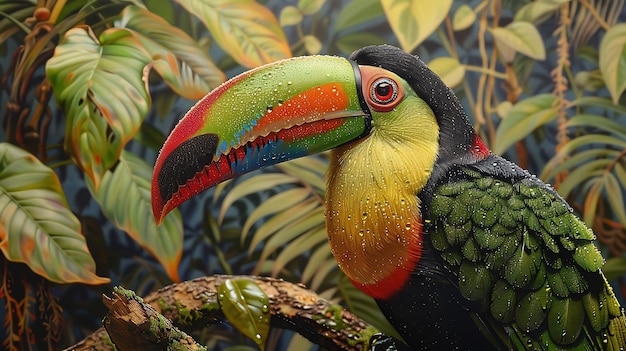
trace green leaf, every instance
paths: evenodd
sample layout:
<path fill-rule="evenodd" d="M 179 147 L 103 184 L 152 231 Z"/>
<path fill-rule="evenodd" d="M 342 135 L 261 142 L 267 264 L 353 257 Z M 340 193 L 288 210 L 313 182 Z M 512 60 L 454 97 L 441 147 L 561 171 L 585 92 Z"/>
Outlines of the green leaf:
<path fill-rule="evenodd" d="M 513 62 L 515 52 L 517 52 L 536 60 L 545 60 L 545 47 L 541 36 L 536 27 L 531 22 L 517 21 L 511 23 L 505 27 L 498 27 L 491 30 L 497 47 L 506 62 Z"/>
<path fill-rule="evenodd" d="M 272 236 L 265 244 L 259 260 L 259 265 L 268 258 L 271 254 L 275 252 L 282 246 L 290 242 L 295 238 L 301 236 L 306 236 L 310 235 L 321 230 L 325 232 L 325 226 L 324 207 L 320 206 L 310 211 L 307 211 L 306 215 L 293 222 L 288 226 L 282 228 L 276 232 Z"/>
<path fill-rule="evenodd" d="M 591 96 L 584 96 L 574 100 L 570 102 L 570 107 L 581 106 L 598 107 L 603 108 L 609 111 L 613 111 L 619 114 L 626 115 L 626 106 L 624 106 L 613 104 L 611 99 L 601 97 Z"/>
<path fill-rule="evenodd" d="M 160 150 L 166 139 L 166 138 L 162 131 L 155 127 L 147 123 L 143 123 L 140 128 L 137 134 L 135 135 L 134 140 L 151 149 L 157 152 Z"/>
<path fill-rule="evenodd" d="M 347 54 L 350 54 L 356 50 L 369 45 L 380 45 L 386 43 L 386 40 L 382 37 L 376 34 L 369 32 L 358 32 L 354 33 L 343 35 L 339 37 L 336 43 L 337 47 L 343 52 Z"/>
<path fill-rule="evenodd" d="M 283 8 L 280 13 L 279 20 L 280 25 L 283 27 L 287 26 L 294 25 L 301 23 L 303 18 L 302 12 L 296 7 L 291 5 L 288 5 Z"/>
<path fill-rule="evenodd" d="M 572 1 L 570 0 L 540 0 L 527 3 L 515 13 L 514 21 L 524 21 L 531 22 L 535 24 L 539 24 L 542 23 L 553 15 L 560 7 L 564 3 Z"/>
<path fill-rule="evenodd" d="M 588 127 L 601 129 L 607 132 L 611 133 L 615 133 L 620 135 L 626 138 L 626 127 L 622 124 L 612 120 L 604 116 L 595 115 L 587 114 L 579 114 L 569 119 L 566 126 L 573 127 Z"/>
<path fill-rule="evenodd" d="M 152 254 L 163 266 L 170 278 L 174 281 L 178 281 L 178 266 L 182 253 L 183 228 L 180 211 L 176 210 L 166 217 L 162 225 L 157 226 L 152 215 L 151 198 L 151 185 L 152 167 L 140 158 L 124 150 L 115 169 L 106 172 L 102 179 L 101 186 L 97 189 L 88 181 L 88 187 L 107 218 L 119 228 L 125 231 L 142 247 Z"/>
<path fill-rule="evenodd" d="M 133 33 L 153 58 L 153 67 L 165 81 L 177 94 L 189 99 L 199 99 L 225 81 L 225 75 L 213 62 L 206 52 L 186 33 L 180 29 L 171 25 L 162 18 L 139 6 L 127 6 L 122 13 L 122 17 L 117 25 L 133 30 Z"/>
<path fill-rule="evenodd" d="M 599 134 L 582 134 L 584 135 L 575 138 L 571 140 L 566 144 L 562 148 L 557 155 L 558 156 L 563 157 L 561 156 L 572 152 L 578 148 L 586 146 L 594 146 L 605 144 L 614 146 L 620 150 L 625 149 L 626 147 L 626 140 L 609 135 Z"/>
<path fill-rule="evenodd" d="M 323 225 L 315 229 L 301 235 L 286 245 L 280 252 L 272 266 L 271 276 L 278 276 L 281 270 L 285 268 L 285 265 L 297 257 L 303 255 L 313 248 L 319 245 L 326 245 L 327 241 L 326 227 Z"/>
<path fill-rule="evenodd" d="M 309 350 L 313 349 L 315 344 L 314 344 L 310 341 L 300 334 L 296 333 L 290 339 L 286 349 L 284 349 L 289 351 L 294 350 Z"/>
<path fill-rule="evenodd" d="M 549 162 L 544 169 L 541 175 L 541 179 L 551 179 L 561 172 L 566 171 L 570 171 L 578 166 L 591 161 L 602 158 L 603 159 L 608 159 L 612 158 L 614 159 L 620 155 L 620 152 L 616 150 L 602 149 L 594 149 L 584 150 L 567 157 L 564 162 L 559 163 L 555 167 L 556 161 L 566 157 L 560 153 Z"/>
<path fill-rule="evenodd" d="M 383 9 L 380 0 L 361 0 L 359 1 L 350 1 L 342 8 L 337 17 L 335 23 L 335 30 L 336 32 L 365 23 L 369 22 L 374 19 L 383 15 Z"/>
<path fill-rule="evenodd" d="M 306 157 L 293 160 L 276 165 L 276 168 L 287 174 L 297 178 L 306 184 L 323 193 L 326 188 L 325 175 L 328 164 L 320 161 L 313 157 Z"/>
<path fill-rule="evenodd" d="M 605 177 L 594 177 L 590 182 L 591 186 L 585 197 L 583 207 L 583 220 L 588 226 L 592 226 L 594 222 L 597 213 L 597 209 L 598 203 L 603 191 L 605 181 Z"/>
<path fill-rule="evenodd" d="M 394 33 L 398 39 L 402 49 L 410 53 L 431 34 L 435 31 L 448 13 L 452 4 L 452 0 L 442 0 L 438 1 L 426 0 L 380 0 L 388 21 Z"/>
<path fill-rule="evenodd" d="M 334 267 L 338 268 L 337 264 L 332 254 L 328 245 L 321 245 L 311 254 L 307 264 L 302 273 L 301 278 L 302 282 L 309 283 L 318 273 L 324 264 L 328 262 L 334 262 Z M 312 290 L 316 290 L 318 286 L 311 285 Z"/>
<path fill-rule="evenodd" d="M 584 183 L 588 179 L 601 175 L 606 167 L 612 162 L 612 160 L 604 159 L 598 159 L 581 165 L 572 171 L 558 187 L 558 193 L 566 199 L 574 188 Z"/>
<path fill-rule="evenodd" d="M 332 260 L 325 260 L 315 273 L 310 283 L 310 288 L 315 291 L 319 289 L 322 285 L 324 283 L 328 280 L 330 273 L 339 269 L 337 263 L 334 259 Z M 329 251 L 331 250 L 326 249 Z"/>
<path fill-rule="evenodd" d="M 605 263 L 602 268 L 602 271 L 606 277 L 609 281 L 620 277 L 626 274 L 626 257 L 614 257 L 607 259 Z"/>
<path fill-rule="evenodd" d="M 290 48 L 285 36 L 274 14 L 266 7 L 253 0 L 175 0 L 189 12 L 199 18 L 209 30 L 218 44 L 234 59 L 241 65 L 250 68 L 292 56 Z"/>
<path fill-rule="evenodd" d="M 227 279 L 218 287 L 218 301 L 223 313 L 230 323 L 246 336 L 251 339 L 264 349 L 264 344 L 269 332 L 270 320 L 269 298 L 261 288 L 254 282 L 248 279 Z"/>
<path fill-rule="evenodd" d="M 8 261 L 25 263 L 34 272 L 55 283 L 70 283 L 101 284 L 108 283 L 110 279 L 95 276 L 95 263 L 88 249 L 78 220 L 70 210 L 59 180 L 55 173 L 31 154 L 17 147 L 7 143 L 0 143 L 0 249 Z"/>
<path fill-rule="evenodd" d="M 606 194 L 611 210 L 614 214 L 617 219 L 622 225 L 626 226 L 626 209 L 624 201 L 623 192 L 626 184 L 622 183 L 611 173 L 608 173 L 605 175 L 606 179 L 605 186 Z"/>
<path fill-rule="evenodd" d="M 312 55 L 314 55 L 319 54 L 322 49 L 322 44 L 319 40 L 318 38 L 313 35 L 305 35 L 303 39 L 305 48 L 308 53 Z"/>
<path fill-rule="evenodd" d="M 467 4 L 463 4 L 455 11 L 452 22 L 452 27 L 454 31 L 460 31 L 468 28 L 473 25 L 476 20 L 476 15 L 473 9 Z"/>
<path fill-rule="evenodd" d="M 253 224 L 265 216 L 284 211 L 300 203 L 310 195 L 310 191 L 305 188 L 295 188 L 283 191 L 269 198 L 252 211 L 246 220 L 241 232 L 241 240 L 243 244 L 248 233 Z"/>
<path fill-rule="evenodd" d="M 229 191 L 223 200 L 220 210 L 220 214 L 218 218 L 218 222 L 221 223 L 229 207 L 237 200 L 247 195 L 258 192 L 270 189 L 280 185 L 283 185 L 297 182 L 299 179 L 280 173 L 260 173 L 249 178 L 239 183 Z"/>
<path fill-rule="evenodd" d="M 320 9 L 326 2 L 326 0 L 299 0 L 298 3 L 298 7 L 303 14 L 307 15 L 311 15 L 317 13 Z"/>
<path fill-rule="evenodd" d="M 626 88 L 626 23 L 622 23 L 614 26 L 607 31 L 600 44 L 599 55 L 599 66 L 605 81 L 607 87 L 612 97 L 613 103 L 617 106 L 620 97 Z"/>
<path fill-rule="evenodd" d="M 536 129 L 556 118 L 557 110 L 552 106 L 555 98 L 552 94 L 542 94 L 536 96 L 530 97 L 519 102 L 513 106 L 496 131 L 496 140 L 494 150 L 495 154 L 502 154 L 512 145 L 516 142 L 525 138 Z"/>
<path fill-rule="evenodd" d="M 601 70 L 596 69 L 591 71 L 581 71 L 576 74 L 574 79 L 577 86 L 581 87 L 585 91 L 594 93 L 606 86 L 605 82 L 600 71 Z"/>
<path fill-rule="evenodd" d="M 26 0 L 24 1 L 15 1 L 0 3 L 0 44 L 5 42 L 9 38 L 17 32 L 21 30 L 25 33 L 30 33 L 30 28 L 23 23 L 29 17 L 33 16 L 34 11 L 37 7 L 37 1 L 31 0 Z"/>
<path fill-rule="evenodd" d="M 319 203 L 315 201 L 306 200 L 286 210 L 275 215 L 264 223 L 256 232 L 253 237 L 249 247 L 249 254 L 252 254 L 257 245 L 258 245 L 271 235 L 284 228 L 298 221 L 309 214 L 315 208 L 319 207 Z"/>
<path fill-rule="evenodd" d="M 438 57 L 429 62 L 428 66 L 439 76 L 441 77 L 445 84 L 452 88 L 456 87 L 464 80 L 465 76 L 465 67 L 456 59 L 452 57 Z"/>
<path fill-rule="evenodd" d="M 65 147 L 73 159 L 92 181 L 97 189 L 104 173 L 116 163 L 126 143 L 136 134 L 152 103 L 147 90 L 147 71 L 143 70 L 151 60 L 150 56 L 143 50 L 140 42 L 126 29 L 109 29 L 103 32 L 98 40 L 89 27 L 77 27 L 68 31 L 62 41 L 57 47 L 54 56 L 46 63 L 46 74 L 52 86 L 56 99 L 65 111 L 67 117 Z"/>

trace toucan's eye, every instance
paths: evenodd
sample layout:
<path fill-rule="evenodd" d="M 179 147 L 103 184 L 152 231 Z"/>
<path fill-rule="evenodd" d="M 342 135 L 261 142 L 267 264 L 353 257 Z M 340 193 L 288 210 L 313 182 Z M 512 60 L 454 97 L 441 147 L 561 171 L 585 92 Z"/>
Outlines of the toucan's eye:
<path fill-rule="evenodd" d="M 398 94 L 398 87 L 396 83 L 392 80 L 388 78 L 380 78 L 372 84 L 371 91 L 371 96 L 372 100 L 379 104 L 385 105 L 391 103 L 397 98 Z"/>
<path fill-rule="evenodd" d="M 359 66 L 362 82 L 361 88 L 363 96 L 370 110 L 378 112 L 387 112 L 391 111 L 395 108 L 403 101 L 405 94 L 405 88 L 406 83 L 399 77 L 393 73 L 379 67 L 371 66 Z"/>

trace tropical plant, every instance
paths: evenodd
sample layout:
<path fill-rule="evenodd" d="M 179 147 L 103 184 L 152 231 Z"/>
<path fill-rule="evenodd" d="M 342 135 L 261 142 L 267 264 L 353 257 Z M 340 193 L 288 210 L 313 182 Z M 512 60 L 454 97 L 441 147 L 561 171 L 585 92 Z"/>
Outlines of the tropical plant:
<path fill-rule="evenodd" d="M 626 210 L 623 199 L 626 182 L 624 107 L 626 43 L 624 0 L 475 0 L 471 1 L 381 0 L 302 0 L 289 2 L 241 0 L 106 1 L 0 0 L 0 44 L 8 59 L 2 65 L 2 128 L 5 137 L 0 146 L 0 215 L 1 289 L 5 330 L 3 345 L 6 349 L 48 348 L 73 341 L 63 339 L 62 330 L 84 324 L 95 328 L 102 314 L 98 287 L 66 284 L 120 284 L 144 294 L 169 282 L 214 273 L 271 275 L 307 284 L 324 297 L 339 302 L 385 331 L 389 331 L 373 302 L 354 288 L 338 269 L 326 243 L 323 213 L 325 157 L 297 160 L 226 183 L 181 207 L 158 228 L 151 219 L 149 188 L 153 159 L 171 126 L 193 102 L 230 76 L 249 68 L 289 56 L 321 53 L 345 56 L 365 45 L 389 43 L 419 55 L 456 91 L 486 142 L 496 153 L 503 153 L 550 182 L 570 201 L 596 233 L 600 244 L 610 257 L 605 270 L 615 279 L 626 270 Z M 293 338 L 291 349 L 300 349 L 304 342 Z M 77 295 L 89 302 L 74 307 Z"/>

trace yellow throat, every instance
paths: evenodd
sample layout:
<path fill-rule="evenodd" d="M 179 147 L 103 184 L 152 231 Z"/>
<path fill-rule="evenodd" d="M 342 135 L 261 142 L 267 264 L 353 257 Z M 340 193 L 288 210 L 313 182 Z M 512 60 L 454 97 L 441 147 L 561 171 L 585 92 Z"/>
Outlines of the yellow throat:
<path fill-rule="evenodd" d="M 379 116 L 373 115 L 373 127 L 370 135 L 362 139 L 335 149 L 332 154 L 327 183 L 326 220 L 331 249 L 340 267 L 351 280 L 364 291 L 373 297 L 384 297 L 397 290 L 414 268 L 421 253 L 421 225 L 420 204 L 417 195 L 426 184 L 437 156 L 439 129 L 432 111 L 425 102 L 415 97 L 412 104 L 401 104 L 394 110 Z"/>

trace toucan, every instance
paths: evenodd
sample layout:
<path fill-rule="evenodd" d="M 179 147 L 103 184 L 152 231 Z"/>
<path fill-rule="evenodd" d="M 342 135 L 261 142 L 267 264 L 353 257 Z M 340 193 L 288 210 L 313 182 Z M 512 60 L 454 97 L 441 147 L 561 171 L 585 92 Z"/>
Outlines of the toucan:
<path fill-rule="evenodd" d="M 315 56 L 291 58 L 262 66 L 236 76 L 205 96 L 181 119 L 165 142 L 156 161 L 152 183 L 152 200 L 155 219 L 160 223 L 167 213 L 191 197 L 223 181 L 257 169 L 331 149 L 325 201 L 325 214 L 329 246 L 340 268 L 356 287 L 375 299 L 382 312 L 413 350 L 623 350 L 626 344 L 626 316 L 601 270 L 604 259 L 594 244 L 595 236 L 553 188 L 513 163 L 491 152 L 476 132 L 454 92 L 417 57 L 390 45 L 360 48 L 349 57 Z"/>

